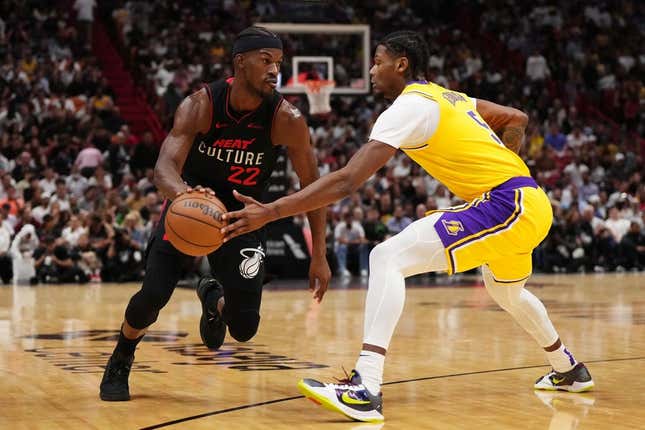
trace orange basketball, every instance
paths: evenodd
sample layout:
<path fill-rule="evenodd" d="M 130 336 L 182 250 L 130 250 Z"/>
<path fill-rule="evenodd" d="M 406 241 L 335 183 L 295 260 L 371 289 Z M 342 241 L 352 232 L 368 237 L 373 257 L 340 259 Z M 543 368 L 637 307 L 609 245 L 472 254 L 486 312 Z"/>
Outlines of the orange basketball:
<path fill-rule="evenodd" d="M 227 210 L 223 203 L 214 196 L 208 194 L 192 192 L 181 195 L 172 202 L 166 214 L 164 226 L 167 237 L 174 247 L 185 254 L 193 256 L 203 256 L 212 252 L 221 246 L 223 237 L 219 229 L 227 224 L 221 217 Z"/>

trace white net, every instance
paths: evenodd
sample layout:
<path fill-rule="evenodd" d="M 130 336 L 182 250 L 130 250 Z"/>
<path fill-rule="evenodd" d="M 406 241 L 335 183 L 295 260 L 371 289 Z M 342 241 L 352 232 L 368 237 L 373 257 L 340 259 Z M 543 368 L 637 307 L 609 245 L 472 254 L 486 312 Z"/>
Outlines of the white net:
<path fill-rule="evenodd" d="M 336 82 L 328 80 L 309 80 L 304 82 L 305 90 L 309 105 L 309 114 L 314 115 L 323 115 L 328 113 L 331 111 L 330 100 L 331 92 L 332 94 Z"/>

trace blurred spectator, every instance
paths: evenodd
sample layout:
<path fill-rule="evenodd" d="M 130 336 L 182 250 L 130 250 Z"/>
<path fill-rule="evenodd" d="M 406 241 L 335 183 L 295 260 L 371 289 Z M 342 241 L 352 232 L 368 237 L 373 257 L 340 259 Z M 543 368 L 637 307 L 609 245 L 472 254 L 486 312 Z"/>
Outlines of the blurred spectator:
<path fill-rule="evenodd" d="M 159 152 L 157 145 L 153 142 L 153 136 L 151 132 L 144 132 L 142 139 L 139 143 L 135 145 L 132 156 L 130 160 L 130 167 L 133 174 L 138 177 L 142 176 L 147 169 L 153 169 L 155 165 Z"/>
<path fill-rule="evenodd" d="M 43 172 L 43 178 L 39 180 L 39 185 L 45 194 L 51 195 L 55 192 L 57 187 L 56 184 L 56 174 L 51 167 L 46 167 Z"/>
<path fill-rule="evenodd" d="M 145 175 L 140 179 L 136 185 L 136 189 L 142 194 L 146 194 L 152 191 L 154 191 L 155 187 L 154 182 L 154 172 L 153 168 L 147 168 L 145 171 Z"/>
<path fill-rule="evenodd" d="M 384 240 L 388 233 L 388 228 L 380 220 L 379 210 L 374 207 L 369 207 L 367 211 L 367 219 L 362 223 L 368 247 L 368 251 L 371 251 L 376 245 Z"/>
<path fill-rule="evenodd" d="M 101 272 L 101 277 L 103 281 L 112 282 L 127 282 L 140 281 L 143 277 L 143 250 L 140 243 L 132 239 L 130 230 L 118 228 L 114 230 L 114 235 L 110 242 L 105 259 L 105 263 Z"/>
<path fill-rule="evenodd" d="M 68 191 L 65 180 L 60 178 L 55 181 L 56 189 L 55 193 L 51 196 L 50 201 L 50 209 L 53 204 L 57 204 L 61 212 L 62 211 L 69 211 L 71 207 L 70 201 L 69 200 Z"/>
<path fill-rule="evenodd" d="M 10 247 L 10 251 L 12 258 L 12 269 L 14 281 L 19 283 L 27 281 L 32 283 L 37 281 L 34 257 L 34 253 L 39 245 L 39 240 L 34 226 L 30 224 L 25 224 L 15 236 Z"/>
<path fill-rule="evenodd" d="M 404 229 L 412 223 L 412 219 L 404 215 L 403 207 L 399 204 L 395 206 L 393 217 L 388 220 L 387 225 L 388 231 L 392 234 L 398 234 Z"/>
<path fill-rule="evenodd" d="M 617 207 L 614 206 L 609 209 L 609 218 L 605 221 L 604 226 L 608 229 L 616 243 L 620 243 L 623 237 L 627 232 L 629 230 L 630 224 L 629 220 L 620 217 L 620 213 Z"/>
<path fill-rule="evenodd" d="M 12 176 L 14 180 L 18 181 L 22 180 L 27 171 L 31 170 L 35 168 L 35 162 L 30 152 L 24 150 L 19 156 L 15 163 L 15 166 L 12 171 Z"/>
<path fill-rule="evenodd" d="M 98 257 L 96 253 L 91 246 L 88 233 L 84 232 L 78 237 L 76 246 L 72 248 L 72 254 L 77 257 L 79 267 L 89 278 L 90 282 L 102 282 L 101 276 L 102 262 Z"/>
<path fill-rule="evenodd" d="M 13 277 L 12 259 L 10 251 L 11 241 L 11 231 L 5 227 L 4 222 L 0 226 L 0 278 L 4 284 L 9 284 Z"/>
<path fill-rule="evenodd" d="M 158 194 L 154 192 L 148 192 L 145 196 L 145 202 L 143 207 L 139 210 L 142 220 L 147 221 L 152 221 L 152 213 L 159 212 L 160 204 L 160 200 Z"/>
<path fill-rule="evenodd" d="M 564 151 L 567 141 L 567 140 L 564 134 L 560 132 L 559 128 L 557 124 L 552 124 L 549 132 L 544 139 L 544 143 L 548 145 L 552 148 L 559 153 L 561 153 Z"/>
<path fill-rule="evenodd" d="M 0 200 L 0 206 L 4 208 L 8 207 L 8 214 L 15 216 L 24 205 L 23 199 L 18 196 L 15 186 L 9 185 L 6 190 L 6 197 Z"/>
<path fill-rule="evenodd" d="M 73 7 L 77 11 L 77 16 L 76 18 L 78 23 L 81 36 L 81 40 L 83 40 L 85 49 L 89 51 L 91 49 L 92 37 L 92 25 L 94 18 L 94 9 L 96 6 L 96 0 L 75 0 Z"/>
<path fill-rule="evenodd" d="M 45 237 L 41 245 L 34 252 L 34 263 L 38 280 L 45 283 L 84 283 L 88 281 L 88 277 L 72 258 L 68 249 L 63 239 L 55 239 L 52 237 Z"/>
<path fill-rule="evenodd" d="M 642 270 L 645 266 L 645 235 L 642 231 L 642 227 L 636 222 L 632 222 L 628 231 L 623 237 L 621 241 L 622 265 L 627 269 Z"/>
<path fill-rule="evenodd" d="M 123 223 L 123 228 L 128 234 L 135 245 L 134 248 L 143 252 L 150 236 L 150 232 L 146 230 L 145 226 L 144 226 L 139 212 L 135 210 L 131 210 L 125 217 Z"/>
<path fill-rule="evenodd" d="M 84 192 L 82 197 L 78 201 L 78 208 L 83 211 L 88 212 L 93 212 L 99 209 L 102 194 L 98 187 L 94 185 L 88 185 Z"/>
<path fill-rule="evenodd" d="M 109 247 L 114 237 L 114 228 L 109 223 L 105 222 L 101 215 L 94 213 L 89 216 L 88 234 L 89 236 L 90 247 L 102 261 L 104 261 Z"/>
<path fill-rule="evenodd" d="M 93 176 L 89 178 L 88 183 L 87 181 L 88 186 L 95 186 L 104 193 L 113 188 L 113 182 L 111 174 L 106 172 L 102 165 L 97 165 L 95 170 Z"/>
<path fill-rule="evenodd" d="M 94 145 L 91 141 L 88 141 L 83 149 L 78 154 L 74 163 L 74 168 L 78 170 L 85 178 L 91 177 L 96 167 L 102 163 L 103 157 L 101 153 Z"/>
<path fill-rule="evenodd" d="M 335 251 L 337 256 L 340 273 L 343 277 L 352 276 L 347 267 L 347 262 L 348 256 L 354 256 L 358 257 L 359 263 L 359 268 L 361 276 L 367 276 L 368 270 L 368 249 L 364 231 L 360 222 L 355 220 L 353 212 L 349 211 L 343 214 L 343 221 L 337 224 L 334 232 L 335 244 Z"/>
<path fill-rule="evenodd" d="M 65 241 L 69 247 L 76 247 L 80 236 L 87 233 L 87 229 L 83 227 L 80 218 L 76 215 L 72 215 L 69 220 L 66 227 L 62 231 L 61 236 Z"/>
<path fill-rule="evenodd" d="M 526 65 L 526 74 L 528 78 L 532 81 L 543 81 L 550 76 L 550 70 L 547 63 L 545 57 L 541 55 L 539 51 L 535 51 L 532 55 L 527 58 Z"/>
<path fill-rule="evenodd" d="M 81 175 L 78 168 L 74 168 L 71 173 L 66 179 L 66 185 L 70 193 L 70 196 L 78 200 L 78 199 L 82 197 L 86 188 L 88 187 L 88 179 Z"/>
<path fill-rule="evenodd" d="M 425 204 L 420 203 L 416 206 L 415 211 L 415 220 L 421 219 L 421 218 L 425 217 L 428 210 Z"/>

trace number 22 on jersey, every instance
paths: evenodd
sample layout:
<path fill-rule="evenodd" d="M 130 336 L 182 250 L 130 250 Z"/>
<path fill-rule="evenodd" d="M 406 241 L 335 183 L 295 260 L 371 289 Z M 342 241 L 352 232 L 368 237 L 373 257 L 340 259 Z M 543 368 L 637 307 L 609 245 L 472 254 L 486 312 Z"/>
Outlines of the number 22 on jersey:
<path fill-rule="evenodd" d="M 231 166 L 231 173 L 227 178 L 229 182 L 236 184 L 247 186 L 253 186 L 258 184 L 256 178 L 260 173 L 260 169 L 256 167 L 249 167 Z"/>

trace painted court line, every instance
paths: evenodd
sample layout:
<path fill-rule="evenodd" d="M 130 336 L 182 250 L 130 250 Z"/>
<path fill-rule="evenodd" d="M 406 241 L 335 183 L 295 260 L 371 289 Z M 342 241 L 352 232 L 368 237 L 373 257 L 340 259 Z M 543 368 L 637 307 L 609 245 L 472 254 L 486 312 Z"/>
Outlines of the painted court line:
<path fill-rule="evenodd" d="M 161 428 L 185 422 L 216 415 L 247 409 L 304 398 L 304 396 L 299 395 L 250 404 L 198 414 L 141 428 L 140 430 L 149 430 Z M 382 385 L 394 385 L 422 381 L 474 375 L 490 373 L 496 373 L 508 371 L 547 367 L 549 365 L 540 365 L 522 366 L 518 367 L 495 369 L 443 375 L 423 377 L 396 381 L 387 382 Z M 645 360 L 645 357 L 630 357 L 624 358 L 585 361 L 585 363 L 600 363 L 626 361 Z"/>

